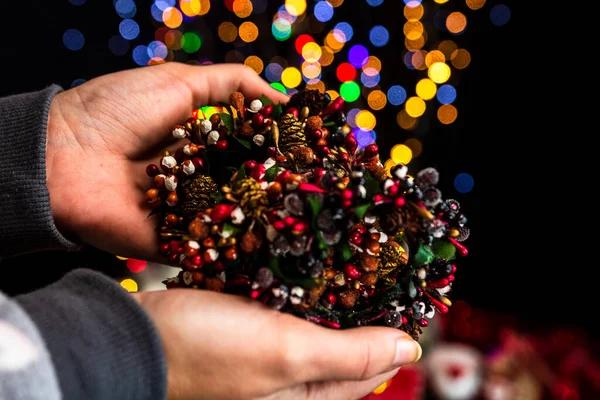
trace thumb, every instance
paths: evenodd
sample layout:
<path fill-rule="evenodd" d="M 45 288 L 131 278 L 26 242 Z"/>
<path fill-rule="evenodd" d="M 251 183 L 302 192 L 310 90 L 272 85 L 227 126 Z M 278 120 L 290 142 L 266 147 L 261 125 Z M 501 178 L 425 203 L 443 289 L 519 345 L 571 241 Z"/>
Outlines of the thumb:
<path fill-rule="evenodd" d="M 294 354 L 300 358 L 289 364 L 299 367 L 291 374 L 295 382 L 361 380 L 366 380 L 404 365 L 418 361 L 422 353 L 420 345 L 404 332 L 396 329 L 384 327 L 363 327 L 339 331 L 314 325 L 303 329 L 287 329 L 289 335 L 288 339 L 295 343 Z"/>

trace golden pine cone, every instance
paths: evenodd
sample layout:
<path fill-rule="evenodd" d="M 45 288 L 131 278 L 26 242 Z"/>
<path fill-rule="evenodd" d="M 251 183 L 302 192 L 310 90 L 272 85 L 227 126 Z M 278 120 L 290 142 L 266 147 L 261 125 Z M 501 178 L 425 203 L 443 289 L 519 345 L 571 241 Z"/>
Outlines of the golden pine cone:
<path fill-rule="evenodd" d="M 183 192 L 182 210 L 185 217 L 191 219 L 195 217 L 199 211 L 201 212 L 214 205 L 214 200 L 210 195 L 217 192 L 218 189 L 216 184 L 210 176 L 202 175 L 196 175 L 187 186 L 184 187 Z"/>
<path fill-rule="evenodd" d="M 279 126 L 279 149 L 284 155 L 291 151 L 297 147 L 305 147 L 307 142 L 304 132 L 303 123 L 291 114 L 286 114 L 280 119 Z"/>

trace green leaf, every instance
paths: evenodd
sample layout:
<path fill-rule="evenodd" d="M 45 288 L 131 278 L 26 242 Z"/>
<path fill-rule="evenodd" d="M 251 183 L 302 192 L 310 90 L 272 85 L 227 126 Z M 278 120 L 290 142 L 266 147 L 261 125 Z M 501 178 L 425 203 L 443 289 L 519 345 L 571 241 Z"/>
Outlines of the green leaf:
<path fill-rule="evenodd" d="M 443 240 L 435 240 L 432 245 L 431 249 L 436 258 L 440 258 L 448 260 L 451 260 L 455 258 L 456 251 L 456 247 L 451 243 L 447 241 Z"/>
<path fill-rule="evenodd" d="M 353 254 L 349 244 L 347 240 L 342 240 L 339 249 L 336 249 L 340 254 L 343 259 L 344 262 L 348 261 L 349 259 L 353 257 Z"/>
<path fill-rule="evenodd" d="M 408 293 L 411 298 L 415 298 L 417 294 L 417 292 L 416 288 L 412 279 L 410 279 L 408 283 Z"/>
<path fill-rule="evenodd" d="M 233 134 L 232 137 L 236 140 L 243 146 L 248 149 L 251 149 L 251 144 L 250 140 L 242 138 L 239 137 Z"/>
<path fill-rule="evenodd" d="M 219 113 L 219 115 L 225 126 L 227 128 L 227 132 L 231 135 L 233 134 L 234 130 L 233 116 L 229 114 L 225 113 Z"/>
<path fill-rule="evenodd" d="M 285 277 L 279 267 L 279 259 L 276 257 L 270 257 L 268 265 L 268 268 L 273 272 L 274 276 L 280 279 L 285 279 Z"/>
<path fill-rule="evenodd" d="M 223 226 L 223 234 L 227 233 L 229 236 L 233 236 L 237 234 L 238 233 L 242 232 L 242 229 L 228 222 L 225 222 Z"/>
<path fill-rule="evenodd" d="M 377 194 L 381 191 L 380 184 L 379 182 L 374 179 L 368 171 L 364 171 L 364 177 L 366 182 L 365 184 L 365 188 L 367 192 L 367 198 L 371 198 L 376 194 Z"/>
<path fill-rule="evenodd" d="M 316 238 L 318 242 L 318 248 L 321 250 L 326 250 L 329 248 L 322 238 L 322 236 L 321 232 L 317 232 L 316 234 Z"/>
<path fill-rule="evenodd" d="M 367 204 L 356 207 L 354 210 L 355 214 L 358 218 L 360 220 L 362 220 L 371 205 L 370 204 Z"/>
<path fill-rule="evenodd" d="M 259 98 L 263 105 L 274 105 L 274 104 L 267 96 L 263 95 L 261 95 L 260 98 Z"/>
<path fill-rule="evenodd" d="M 431 263 L 435 257 L 432 252 L 430 247 L 422 244 L 420 244 L 417 252 L 414 257 L 413 262 L 413 266 L 418 267 Z"/>
<path fill-rule="evenodd" d="M 278 122 L 279 118 L 283 112 L 283 106 L 280 102 L 279 104 L 273 107 L 273 110 L 270 118 Z"/>
<path fill-rule="evenodd" d="M 319 198 L 316 195 L 312 195 L 308 197 L 308 201 L 312 211 L 313 219 L 314 220 L 318 214 L 322 206 L 322 203 Z"/>
<path fill-rule="evenodd" d="M 302 279 L 297 279 L 291 280 L 288 282 L 293 283 L 294 286 L 300 286 L 306 289 L 309 289 L 318 286 L 318 282 L 314 279 L 304 278 Z"/>
<path fill-rule="evenodd" d="M 264 179 L 268 182 L 270 182 L 274 181 L 277 175 L 279 170 L 279 167 L 278 162 L 271 167 L 266 170 L 265 173 Z"/>
<path fill-rule="evenodd" d="M 221 191 L 214 191 L 209 194 L 209 197 L 216 203 L 221 203 L 224 197 Z"/>
<path fill-rule="evenodd" d="M 237 183 L 239 181 L 247 177 L 246 173 L 245 166 L 243 163 L 242 166 L 239 168 L 237 173 L 235 182 Z"/>

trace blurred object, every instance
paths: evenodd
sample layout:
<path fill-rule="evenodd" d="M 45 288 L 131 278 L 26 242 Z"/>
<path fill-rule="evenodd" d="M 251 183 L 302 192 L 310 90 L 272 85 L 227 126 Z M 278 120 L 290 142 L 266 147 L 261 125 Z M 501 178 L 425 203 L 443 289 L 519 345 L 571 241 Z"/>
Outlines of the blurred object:
<path fill-rule="evenodd" d="M 402 367 L 394 378 L 381 385 L 370 394 L 362 399 L 364 400 L 419 400 L 424 398 L 425 392 L 425 372 L 419 364 Z"/>
<path fill-rule="evenodd" d="M 463 344 L 447 344 L 443 343 L 433 348 L 429 354 L 427 354 L 423 361 L 426 372 L 428 384 L 437 398 L 441 400 L 466 400 L 475 398 L 480 391 L 484 369 L 482 355 L 476 348 Z"/>

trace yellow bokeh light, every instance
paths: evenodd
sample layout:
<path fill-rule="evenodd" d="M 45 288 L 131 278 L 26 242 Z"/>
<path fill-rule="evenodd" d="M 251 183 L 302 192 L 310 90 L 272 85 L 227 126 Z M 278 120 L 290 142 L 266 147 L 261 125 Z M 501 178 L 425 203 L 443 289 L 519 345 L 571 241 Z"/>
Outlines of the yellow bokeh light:
<path fill-rule="evenodd" d="M 380 72 L 382 67 L 382 64 L 380 59 L 375 56 L 369 56 L 369 57 L 366 64 L 362 67 L 364 71 L 370 68 L 370 69 L 374 69 L 375 71 Z"/>
<path fill-rule="evenodd" d="M 391 177 L 391 168 L 395 166 L 397 164 L 392 161 L 394 160 L 389 159 L 385 161 L 384 166 L 388 176 Z"/>
<path fill-rule="evenodd" d="M 408 99 L 405 104 L 405 109 L 408 115 L 414 118 L 417 118 L 423 115 L 426 109 L 426 105 L 423 99 L 418 97 L 414 96 Z"/>
<path fill-rule="evenodd" d="M 427 67 L 429 67 L 433 64 L 437 62 L 445 62 L 446 60 L 445 56 L 444 55 L 441 51 L 437 50 L 433 50 L 428 53 L 425 58 L 425 63 Z"/>
<path fill-rule="evenodd" d="M 322 93 L 326 92 L 325 91 L 325 85 L 323 81 L 318 81 L 317 83 L 311 84 L 306 84 L 306 89 L 313 90 L 317 90 Z"/>
<path fill-rule="evenodd" d="M 314 63 L 304 62 L 302 65 L 302 72 L 305 77 L 309 79 L 313 79 L 318 78 L 321 72 L 321 65 L 318 63 Z"/>
<path fill-rule="evenodd" d="M 486 1 L 487 0 L 466 0 L 466 4 L 469 8 L 473 10 L 477 10 L 481 8 L 485 5 Z"/>
<path fill-rule="evenodd" d="M 403 144 L 398 144 L 393 147 L 390 152 L 391 159 L 397 164 L 401 163 L 404 164 L 409 164 L 412 159 L 413 155 L 412 154 L 412 150 L 407 146 Z"/>
<path fill-rule="evenodd" d="M 344 46 L 344 42 L 341 41 L 337 39 L 335 34 L 333 31 L 329 32 L 325 39 L 325 45 L 326 45 L 331 49 L 333 53 L 336 53 L 340 51 Z"/>
<path fill-rule="evenodd" d="M 137 282 L 132 279 L 128 278 L 123 280 L 120 283 L 121 286 L 129 292 L 137 292 L 138 290 L 138 286 Z"/>
<path fill-rule="evenodd" d="M 300 71 L 296 68 L 292 67 L 287 67 L 282 73 L 281 80 L 284 85 L 288 88 L 294 88 L 301 84 L 302 78 Z"/>
<path fill-rule="evenodd" d="M 403 29 L 403 32 L 407 39 L 411 40 L 415 40 L 419 38 L 423 33 L 424 30 L 423 25 L 420 21 L 412 20 L 405 22 Z"/>
<path fill-rule="evenodd" d="M 256 40 L 258 36 L 259 32 L 257 27 L 253 22 L 247 21 L 240 25 L 239 30 L 239 35 L 241 39 L 245 42 L 252 42 Z"/>
<path fill-rule="evenodd" d="M 245 59 L 244 64 L 252 69 L 258 74 L 262 72 L 264 68 L 264 64 L 262 60 L 258 57 L 253 55 L 250 56 Z"/>
<path fill-rule="evenodd" d="M 199 16 L 206 15 L 209 11 L 211 6 L 210 4 L 210 0 L 200 0 L 200 6 L 201 4 L 200 11 L 198 14 Z"/>
<path fill-rule="evenodd" d="M 450 78 L 451 72 L 450 67 L 446 63 L 440 62 L 436 62 L 429 67 L 428 74 L 429 78 L 434 82 L 438 84 L 444 83 Z"/>
<path fill-rule="evenodd" d="M 251 15 L 253 10 L 253 6 L 251 1 L 249 0 L 235 0 L 233 4 L 233 12 L 240 18 L 245 18 Z"/>
<path fill-rule="evenodd" d="M 446 60 L 447 59 L 451 59 L 452 55 L 457 48 L 457 44 L 454 41 L 450 40 L 444 40 L 440 44 L 439 43 L 438 50 L 442 52 Z"/>
<path fill-rule="evenodd" d="M 344 0 L 327 0 L 334 8 L 337 7 L 341 6 L 343 4 Z"/>
<path fill-rule="evenodd" d="M 180 7 L 182 12 L 187 16 L 191 17 L 195 16 L 199 14 L 201 10 L 201 5 L 200 0 L 180 0 Z"/>
<path fill-rule="evenodd" d="M 183 20 L 182 14 L 177 8 L 171 7 L 167 7 L 163 12 L 163 22 L 168 28 L 174 29 L 180 26 Z"/>
<path fill-rule="evenodd" d="M 396 119 L 398 125 L 402 128 L 406 130 L 408 130 L 412 129 L 416 126 L 417 122 L 417 119 L 407 114 L 406 109 L 405 111 L 404 109 L 399 112 L 398 113 Z"/>
<path fill-rule="evenodd" d="M 218 30 L 218 35 L 223 42 L 229 43 L 234 41 L 237 37 L 238 32 L 237 28 L 233 23 L 229 22 L 224 22 L 219 25 Z"/>
<path fill-rule="evenodd" d="M 129 258 L 120 256 L 117 255 L 116 258 L 123 261 L 127 260 Z"/>
<path fill-rule="evenodd" d="M 466 16 L 460 12 L 453 12 L 446 18 L 446 26 L 449 32 L 456 34 L 462 32 L 466 28 L 467 22 Z"/>
<path fill-rule="evenodd" d="M 434 0 L 436 3 L 441 4 L 447 3 L 449 0 Z"/>
<path fill-rule="evenodd" d="M 416 88 L 416 92 L 417 96 L 418 96 L 424 100 L 430 100 L 435 97 L 437 90 L 437 86 L 431 79 L 423 78 L 417 83 Z"/>
<path fill-rule="evenodd" d="M 326 93 L 330 95 L 331 100 L 334 100 L 340 96 L 338 92 L 334 90 L 327 90 Z"/>
<path fill-rule="evenodd" d="M 424 9 L 421 3 L 420 2 L 417 6 L 413 7 L 405 6 L 404 9 L 404 15 L 407 20 L 417 20 L 421 19 L 424 13 Z"/>
<path fill-rule="evenodd" d="M 305 0 L 286 0 L 285 3 L 285 8 L 288 13 L 293 16 L 299 16 L 303 14 L 306 10 L 307 5 Z"/>
<path fill-rule="evenodd" d="M 321 58 L 320 62 L 322 66 L 328 66 L 332 64 L 334 59 L 334 54 L 332 50 L 327 46 L 322 46 L 321 49 Z"/>
<path fill-rule="evenodd" d="M 451 58 L 452 65 L 457 69 L 463 69 L 467 67 L 470 63 L 471 61 L 471 56 L 467 49 L 457 49 L 452 53 Z"/>
<path fill-rule="evenodd" d="M 457 108 L 450 104 L 446 104 L 439 107 L 437 112 L 437 116 L 439 120 L 442 124 L 450 124 L 454 122 L 457 118 L 458 113 Z"/>
<path fill-rule="evenodd" d="M 373 90 L 368 96 L 367 100 L 370 107 L 374 110 L 380 110 L 384 108 L 387 103 L 387 98 L 385 93 L 380 90 Z"/>
<path fill-rule="evenodd" d="M 418 50 L 422 49 L 425 44 L 426 40 L 426 32 L 423 32 L 425 33 L 418 38 L 414 40 L 411 40 L 407 38 L 405 38 L 405 47 L 409 50 Z"/>
<path fill-rule="evenodd" d="M 322 53 L 321 47 L 317 43 L 313 42 L 308 42 L 303 46 L 302 51 L 302 55 L 305 60 L 310 63 L 315 63 L 319 61 L 321 57 Z"/>
<path fill-rule="evenodd" d="M 422 143 L 417 139 L 415 138 L 411 138 L 406 140 L 404 144 L 410 148 L 412 152 L 414 158 L 418 157 L 422 152 Z"/>
<path fill-rule="evenodd" d="M 383 383 L 375 389 L 374 389 L 372 393 L 375 394 L 380 394 L 384 392 L 388 386 L 388 381 L 387 381 Z"/>
<path fill-rule="evenodd" d="M 370 111 L 366 110 L 362 110 L 357 113 L 355 120 L 356 125 L 363 130 L 370 131 L 374 129 L 376 125 L 376 119 L 374 115 Z"/>

